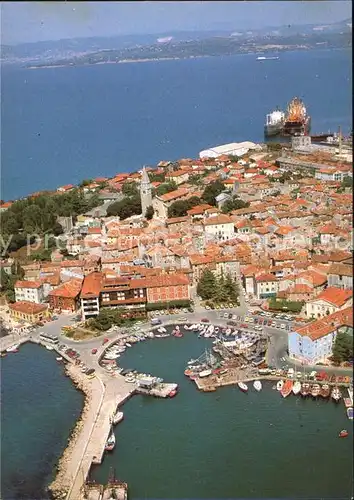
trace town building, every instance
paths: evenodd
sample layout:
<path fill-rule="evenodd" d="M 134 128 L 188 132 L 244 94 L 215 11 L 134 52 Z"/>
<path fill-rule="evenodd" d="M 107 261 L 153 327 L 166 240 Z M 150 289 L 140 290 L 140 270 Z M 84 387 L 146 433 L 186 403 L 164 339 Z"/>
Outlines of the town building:
<path fill-rule="evenodd" d="M 77 310 L 80 306 L 80 302 L 79 298 L 83 280 L 74 278 L 70 280 L 63 283 L 63 284 L 49 292 L 49 302 L 51 309 L 56 310 L 69 312 L 73 312 Z"/>
<path fill-rule="evenodd" d="M 20 322 L 24 322 L 32 324 L 35 324 L 49 317 L 48 304 L 40 304 L 32 302 L 24 301 L 20 301 L 9 305 L 10 317 L 14 320 Z"/>
<path fill-rule="evenodd" d="M 235 231 L 234 222 L 229 216 L 221 214 L 221 215 L 206 218 L 203 223 L 206 241 L 214 240 L 219 241 L 225 241 L 231 239 L 235 236 Z"/>
<path fill-rule="evenodd" d="M 81 307 L 82 318 L 85 322 L 88 319 L 96 317 L 99 313 L 100 307 L 100 295 L 102 286 L 103 276 L 101 272 L 93 272 L 85 277 L 84 280 L 80 295 Z"/>
<path fill-rule="evenodd" d="M 269 273 L 265 273 L 255 277 L 255 287 L 256 295 L 257 299 L 263 299 L 267 298 L 276 297 L 279 288 L 279 284 L 277 278 L 273 275 Z"/>
<path fill-rule="evenodd" d="M 261 148 L 255 143 L 248 141 L 244 142 L 236 143 L 231 143 L 219 146 L 214 147 L 204 150 L 199 153 L 199 156 L 201 159 L 206 158 L 217 158 L 223 156 L 223 155 L 240 157 L 247 153 L 251 150 L 256 150 Z"/>
<path fill-rule="evenodd" d="M 33 302 L 38 304 L 44 301 L 44 292 L 43 285 L 40 280 L 34 281 L 22 281 L 18 280 L 14 285 L 15 297 L 16 302 L 22 301 Z"/>
<path fill-rule="evenodd" d="M 328 285 L 331 287 L 336 287 L 351 290 L 353 289 L 353 266 L 348 264 L 336 263 L 331 265 L 328 271 Z"/>
<path fill-rule="evenodd" d="M 321 318 L 331 314 L 352 305 L 352 290 L 341 289 L 334 287 L 328 287 L 323 291 L 314 299 L 306 303 L 306 316 L 309 318 Z"/>
<path fill-rule="evenodd" d="M 314 365 L 321 362 L 325 362 L 332 354 L 333 348 L 337 333 L 345 329 L 347 333 L 353 334 L 353 312 L 351 307 L 343 309 L 321 319 L 313 321 L 307 325 L 289 333 L 288 342 L 289 357 L 297 360 L 309 365 Z"/>

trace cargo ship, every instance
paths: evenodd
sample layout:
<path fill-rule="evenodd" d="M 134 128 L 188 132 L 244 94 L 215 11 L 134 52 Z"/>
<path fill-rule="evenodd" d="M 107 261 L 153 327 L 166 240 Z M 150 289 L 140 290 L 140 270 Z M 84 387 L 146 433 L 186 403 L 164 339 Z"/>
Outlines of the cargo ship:
<path fill-rule="evenodd" d="M 301 99 L 295 96 L 290 102 L 288 106 L 287 110 L 282 131 L 282 135 L 286 136 L 303 135 L 309 135 L 311 127 L 311 117 L 307 113 L 306 107 Z"/>

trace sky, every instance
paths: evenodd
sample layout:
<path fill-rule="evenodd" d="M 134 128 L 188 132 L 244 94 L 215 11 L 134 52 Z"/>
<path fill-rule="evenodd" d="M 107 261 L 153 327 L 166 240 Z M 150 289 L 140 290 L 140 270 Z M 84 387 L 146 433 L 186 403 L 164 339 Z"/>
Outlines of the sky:
<path fill-rule="evenodd" d="M 212 1 L 195 2 L 191 1 L 167 2 L 153 2 L 132 0 L 131 2 L 73 2 L 69 1 L 57 2 L 1 2 L 0 8 L 1 20 L 1 44 L 14 44 L 67 38 L 135 34 L 152 34 L 172 31 L 257 29 L 258 28 L 291 24 L 331 23 L 351 17 L 351 2 L 339 0 L 331 1 L 300 1 L 240 1 L 236 2 Z"/>

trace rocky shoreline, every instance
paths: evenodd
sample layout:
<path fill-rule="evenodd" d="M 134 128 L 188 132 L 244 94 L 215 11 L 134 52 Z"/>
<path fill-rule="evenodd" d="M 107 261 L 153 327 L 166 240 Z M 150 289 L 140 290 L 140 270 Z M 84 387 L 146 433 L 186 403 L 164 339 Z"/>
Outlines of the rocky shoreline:
<path fill-rule="evenodd" d="M 68 439 L 68 444 L 56 467 L 57 473 L 53 482 L 48 486 L 48 490 L 50 493 L 53 500 L 65 499 L 71 486 L 71 477 L 67 472 L 67 468 L 71 453 L 75 446 L 82 429 L 90 406 L 91 398 L 91 389 L 89 380 L 82 377 L 75 366 L 71 364 L 66 366 L 65 371 L 66 375 L 70 377 L 73 383 L 78 390 L 82 391 L 85 397 L 83 408 L 79 418 Z"/>

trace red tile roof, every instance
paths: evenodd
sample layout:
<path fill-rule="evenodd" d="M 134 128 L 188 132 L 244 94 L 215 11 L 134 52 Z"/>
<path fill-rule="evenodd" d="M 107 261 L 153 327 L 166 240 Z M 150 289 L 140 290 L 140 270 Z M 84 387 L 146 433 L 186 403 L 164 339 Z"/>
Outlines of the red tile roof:
<path fill-rule="evenodd" d="M 334 287 L 328 287 L 316 297 L 315 301 L 322 300 L 326 301 L 334 305 L 337 307 L 341 307 L 351 298 L 353 294 L 352 290 L 341 289 Z"/>
<path fill-rule="evenodd" d="M 180 188 L 182 189 L 178 189 L 160 196 L 159 197 L 163 202 L 167 202 L 175 200 L 186 196 L 189 194 L 189 190 L 184 188 Z"/>
<path fill-rule="evenodd" d="M 297 330 L 295 330 L 299 335 L 309 337 L 313 341 L 323 337 L 337 330 L 341 326 L 353 326 L 353 311 L 351 307 L 338 311 L 328 316 L 317 321 L 314 321 L 307 325 Z"/>
<path fill-rule="evenodd" d="M 19 312 L 26 314 L 37 314 L 46 310 L 47 310 L 48 306 L 47 304 L 39 304 L 31 302 L 25 301 L 20 301 L 9 305 L 10 310 L 16 311 Z"/>
<path fill-rule="evenodd" d="M 93 272 L 86 276 L 84 280 L 80 296 L 82 298 L 98 297 L 100 293 L 102 287 L 103 277 L 102 273 L 98 272 Z"/>
<path fill-rule="evenodd" d="M 33 288 L 37 289 L 41 287 L 42 285 L 43 284 L 39 281 L 20 281 L 20 280 L 16 282 L 14 286 L 16 288 Z"/>
<path fill-rule="evenodd" d="M 52 296 L 68 298 L 77 298 L 81 290 L 83 280 L 81 279 L 76 279 L 74 278 L 64 283 L 60 286 L 53 290 L 49 293 L 49 296 Z"/>
<path fill-rule="evenodd" d="M 275 279 L 275 276 L 269 273 L 265 273 L 265 274 L 260 275 L 256 277 L 256 281 L 259 282 L 273 282 L 278 281 L 276 277 Z"/>

